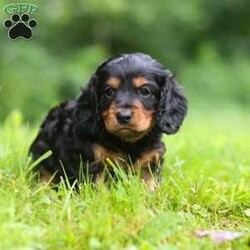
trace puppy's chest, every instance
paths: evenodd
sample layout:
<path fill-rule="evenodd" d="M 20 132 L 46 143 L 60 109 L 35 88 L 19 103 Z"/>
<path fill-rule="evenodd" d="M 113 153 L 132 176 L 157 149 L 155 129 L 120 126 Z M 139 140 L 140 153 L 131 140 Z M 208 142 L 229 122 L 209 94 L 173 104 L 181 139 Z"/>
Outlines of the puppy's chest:
<path fill-rule="evenodd" d="M 103 164 L 107 163 L 108 159 L 122 167 L 127 168 L 131 168 L 135 169 L 140 168 L 147 167 L 150 165 L 159 165 L 161 161 L 163 155 L 165 151 L 164 147 L 155 148 L 150 150 L 146 150 L 139 152 L 134 152 L 130 153 L 125 151 L 126 150 L 113 150 L 106 148 L 101 145 L 97 144 L 93 146 L 94 161 L 95 163 L 99 163 L 98 162 Z"/>

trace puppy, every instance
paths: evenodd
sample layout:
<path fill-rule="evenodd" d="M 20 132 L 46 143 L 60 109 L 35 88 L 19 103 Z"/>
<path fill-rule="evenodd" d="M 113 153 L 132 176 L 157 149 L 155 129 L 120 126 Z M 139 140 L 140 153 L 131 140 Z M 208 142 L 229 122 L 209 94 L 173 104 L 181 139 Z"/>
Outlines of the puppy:
<path fill-rule="evenodd" d="M 162 163 L 162 157 L 165 151 L 164 145 L 161 141 L 162 133 L 173 134 L 178 131 L 187 113 L 187 101 L 170 71 L 166 69 L 158 62 L 146 54 L 138 53 L 123 54 L 112 57 L 99 66 L 87 85 L 76 99 L 64 102 L 50 111 L 41 126 L 39 133 L 29 149 L 35 161 L 48 151 L 52 151 L 52 155 L 41 161 L 37 167 L 42 181 L 50 181 L 57 183 L 63 178 L 67 178 L 71 185 L 76 181 L 81 182 L 86 177 L 95 182 L 105 181 L 107 171 L 112 174 L 113 172 L 109 159 L 121 167 L 126 171 L 135 172 L 139 171 L 141 178 L 151 191 L 155 189 Z"/>

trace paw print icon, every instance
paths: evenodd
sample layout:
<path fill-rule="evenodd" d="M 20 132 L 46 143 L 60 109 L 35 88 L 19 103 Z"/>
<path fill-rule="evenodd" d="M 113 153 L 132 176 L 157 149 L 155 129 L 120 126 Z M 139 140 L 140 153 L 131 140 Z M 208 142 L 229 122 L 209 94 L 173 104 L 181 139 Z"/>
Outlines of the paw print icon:
<path fill-rule="evenodd" d="M 22 14 L 21 16 L 18 14 L 13 14 L 11 18 L 4 21 L 4 25 L 8 30 L 8 35 L 11 40 L 14 40 L 21 37 L 25 39 L 31 39 L 33 35 L 33 28 L 34 30 L 37 26 L 37 22 L 35 19 L 31 19 L 30 21 L 30 18 L 28 14 Z"/>

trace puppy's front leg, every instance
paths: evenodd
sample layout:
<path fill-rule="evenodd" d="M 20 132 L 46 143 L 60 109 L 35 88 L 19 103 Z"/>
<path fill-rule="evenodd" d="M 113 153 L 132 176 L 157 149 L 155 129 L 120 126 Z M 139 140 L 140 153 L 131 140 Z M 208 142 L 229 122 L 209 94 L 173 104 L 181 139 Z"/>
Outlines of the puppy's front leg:
<path fill-rule="evenodd" d="M 150 191 L 154 190 L 159 186 L 160 172 L 162 161 L 162 156 L 165 151 L 165 149 L 163 145 L 162 147 L 155 149 L 154 150 L 142 153 L 139 158 L 134 165 L 134 169 L 140 169 L 141 173 L 141 178 Z"/>
<path fill-rule="evenodd" d="M 91 181 L 99 186 L 103 185 L 105 183 L 107 176 L 105 169 L 105 166 L 100 162 L 94 162 L 90 164 L 88 173 L 89 173 L 91 180 Z"/>
<path fill-rule="evenodd" d="M 153 191 L 157 189 L 159 186 L 159 180 L 158 173 L 153 172 L 152 170 L 156 168 L 154 167 L 152 168 L 149 166 L 141 169 L 141 178 L 142 180 L 145 184 L 149 191 Z"/>

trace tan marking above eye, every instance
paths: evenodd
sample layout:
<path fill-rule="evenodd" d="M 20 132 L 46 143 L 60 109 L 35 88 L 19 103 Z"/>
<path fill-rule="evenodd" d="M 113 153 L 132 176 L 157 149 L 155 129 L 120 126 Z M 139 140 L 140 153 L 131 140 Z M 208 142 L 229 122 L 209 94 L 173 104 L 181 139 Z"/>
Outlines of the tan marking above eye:
<path fill-rule="evenodd" d="M 138 76 L 138 77 L 133 78 L 132 83 L 133 81 L 133 85 L 135 88 L 139 88 L 141 87 L 147 83 L 148 83 L 148 80 L 146 78 L 142 76 Z"/>
<path fill-rule="evenodd" d="M 121 82 L 120 79 L 119 79 L 115 77 L 111 77 L 107 80 L 106 84 L 107 82 L 107 86 L 108 85 L 114 89 L 117 89 L 120 85 Z"/>

